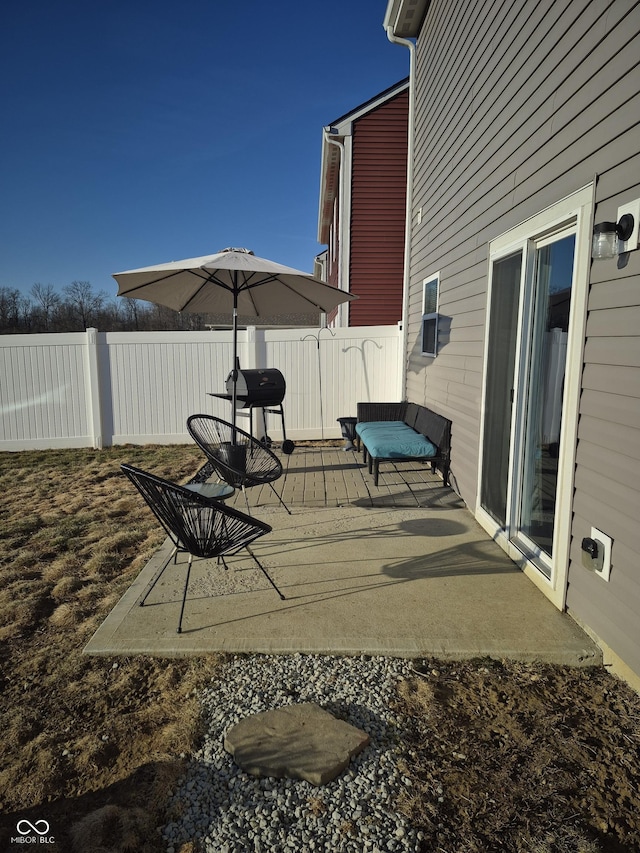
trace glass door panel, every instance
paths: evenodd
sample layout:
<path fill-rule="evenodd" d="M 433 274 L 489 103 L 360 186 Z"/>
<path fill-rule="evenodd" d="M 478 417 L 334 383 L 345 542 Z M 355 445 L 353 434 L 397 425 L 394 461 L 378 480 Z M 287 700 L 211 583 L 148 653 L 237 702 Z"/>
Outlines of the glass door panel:
<path fill-rule="evenodd" d="M 516 516 L 516 536 L 529 546 L 533 543 L 534 549 L 552 558 L 558 474 L 558 452 L 562 414 L 562 405 L 575 245 L 575 234 L 543 244 L 536 244 L 530 333 L 528 337 L 528 372 L 524 390 L 525 417 Z"/>
<path fill-rule="evenodd" d="M 523 255 L 522 251 L 493 263 L 490 311 L 490 335 L 487 356 L 487 367 L 485 396 L 483 457 L 480 492 L 481 505 L 502 528 L 506 525 L 510 459 L 510 442 L 517 332 Z"/>

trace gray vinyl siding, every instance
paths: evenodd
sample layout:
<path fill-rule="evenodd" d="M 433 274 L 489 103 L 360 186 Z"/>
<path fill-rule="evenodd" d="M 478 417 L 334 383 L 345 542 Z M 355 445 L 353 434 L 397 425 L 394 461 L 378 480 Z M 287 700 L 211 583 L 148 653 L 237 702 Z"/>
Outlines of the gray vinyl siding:
<path fill-rule="evenodd" d="M 484 0 L 462 5 L 453 0 L 432 0 L 417 41 L 415 142 L 406 396 L 452 418 L 452 483 L 472 510 L 476 505 L 489 242 L 596 179 L 596 221 L 615 219 L 618 205 L 640 197 L 640 5 L 630 0 L 555 2 Z M 593 264 L 589 299 L 578 434 L 574 515 L 567 606 L 640 674 L 640 574 L 638 556 L 640 545 L 640 340 L 640 250 L 630 254 L 628 267 L 620 271 L 614 262 Z M 580 568 L 580 540 L 592 523 L 614 537 L 614 569 L 609 585 Z M 420 354 L 421 281 L 440 271 L 440 327 L 438 356 L 431 359 Z"/>
<path fill-rule="evenodd" d="M 629 2 L 610 3 L 603 17 L 603 3 L 582 1 L 541 4 L 528 0 L 508 4 L 495 0 L 470 4 L 463 13 L 455 0 L 433 0 L 417 42 L 416 110 L 411 281 L 409 301 L 407 399 L 425 402 L 453 419 L 452 478 L 463 499 L 474 508 L 476 496 L 489 241 L 595 179 L 595 175 L 640 152 L 640 90 L 637 69 L 625 77 L 634 56 L 640 56 L 637 34 L 640 29 L 640 8 Z M 439 354 L 434 360 L 420 355 L 421 280 L 437 271 L 441 272 Z M 422 208 L 421 224 L 416 213 Z"/>
<path fill-rule="evenodd" d="M 588 308 L 579 420 L 571 549 L 566 608 L 612 648 L 635 672 L 640 673 L 640 511 L 640 250 L 627 255 L 627 264 L 621 270 L 614 261 L 593 263 Z M 618 205 L 640 196 L 640 182 L 626 190 L 623 185 L 640 174 L 617 164 L 599 178 L 596 194 L 596 220 L 615 219 Z M 588 536 L 592 525 L 613 538 L 611 581 L 607 584 L 582 568 L 580 545 L 583 537 Z"/>

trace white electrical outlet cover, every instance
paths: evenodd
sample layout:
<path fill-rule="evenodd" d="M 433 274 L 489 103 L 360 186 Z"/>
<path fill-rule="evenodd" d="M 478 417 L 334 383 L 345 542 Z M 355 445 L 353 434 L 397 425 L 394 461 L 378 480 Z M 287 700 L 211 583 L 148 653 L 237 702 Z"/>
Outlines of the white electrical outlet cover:
<path fill-rule="evenodd" d="M 602 569 L 595 571 L 595 574 L 608 582 L 610 578 L 611 564 L 611 559 L 612 539 L 593 526 L 590 534 L 591 538 L 602 544 L 604 551 Z"/>
<path fill-rule="evenodd" d="M 640 231 L 640 198 L 619 207 L 617 215 L 617 222 L 625 214 L 632 214 L 634 218 L 634 226 L 633 231 L 630 237 L 627 241 L 620 241 L 620 254 L 626 252 L 633 251 L 638 248 Z"/>

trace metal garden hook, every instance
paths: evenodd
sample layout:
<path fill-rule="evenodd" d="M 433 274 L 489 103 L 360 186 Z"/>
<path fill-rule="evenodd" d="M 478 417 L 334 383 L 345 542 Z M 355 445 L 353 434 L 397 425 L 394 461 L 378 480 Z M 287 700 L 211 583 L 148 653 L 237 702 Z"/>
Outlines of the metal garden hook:
<path fill-rule="evenodd" d="M 335 332 L 327 327 L 323 327 L 319 329 L 317 334 L 307 334 L 299 340 L 303 341 L 310 339 L 316 340 L 317 350 L 319 384 L 320 415 L 321 421 L 321 435 L 323 441 L 324 439 L 324 422 L 323 411 L 322 388 L 321 359 L 320 361 L 320 335 L 322 331 L 328 331 L 332 337 L 335 337 Z"/>

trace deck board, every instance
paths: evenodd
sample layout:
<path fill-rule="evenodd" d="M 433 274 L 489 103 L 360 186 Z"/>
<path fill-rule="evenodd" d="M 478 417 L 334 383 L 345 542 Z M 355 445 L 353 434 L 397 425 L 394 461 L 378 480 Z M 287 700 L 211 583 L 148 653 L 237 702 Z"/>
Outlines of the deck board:
<path fill-rule="evenodd" d="M 352 504 L 357 506 L 415 508 L 421 506 L 445 505 L 451 507 L 463 506 L 461 500 L 450 487 L 444 487 L 439 473 L 433 474 L 429 465 L 420 462 L 386 463 L 381 467 L 378 488 L 374 484 L 373 478 L 359 453 L 344 450 L 340 447 L 323 445 L 319 442 L 318 446 L 299 446 L 289 455 L 281 454 L 277 446 L 273 449 L 283 462 L 284 476 L 273 484 L 289 507 L 314 507 L 333 508 Z M 247 493 L 250 506 L 276 506 L 279 500 L 269 486 L 251 488 Z M 246 509 L 245 498 L 238 493 L 230 502 L 242 509 Z"/>

